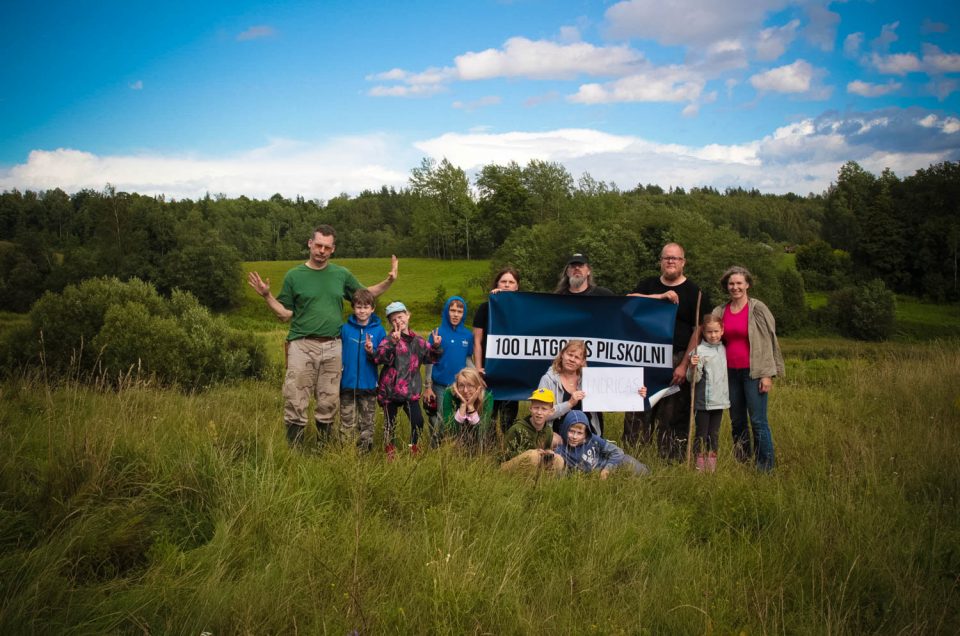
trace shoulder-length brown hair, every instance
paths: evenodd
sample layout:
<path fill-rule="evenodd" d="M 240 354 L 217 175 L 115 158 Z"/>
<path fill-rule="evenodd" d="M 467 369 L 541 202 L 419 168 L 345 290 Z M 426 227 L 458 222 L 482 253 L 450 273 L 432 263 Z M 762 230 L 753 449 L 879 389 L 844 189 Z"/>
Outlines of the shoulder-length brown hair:
<path fill-rule="evenodd" d="M 573 348 L 579 348 L 583 354 L 584 362 L 583 366 L 586 366 L 586 345 L 584 340 L 574 339 L 567 342 L 560 350 L 552 362 L 551 366 L 555 373 L 560 374 L 562 371 L 562 357 L 564 353 Z M 577 372 L 580 376 L 582 372 L 582 367 Z"/>

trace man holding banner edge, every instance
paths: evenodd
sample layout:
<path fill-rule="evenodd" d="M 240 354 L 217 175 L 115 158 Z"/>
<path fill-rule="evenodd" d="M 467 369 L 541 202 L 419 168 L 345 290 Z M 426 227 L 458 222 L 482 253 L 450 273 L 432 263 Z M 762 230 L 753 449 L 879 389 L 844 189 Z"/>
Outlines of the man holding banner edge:
<path fill-rule="evenodd" d="M 688 353 L 697 347 L 699 336 L 699 325 L 701 317 L 710 312 L 711 303 L 707 295 L 692 281 L 684 275 L 685 252 L 678 243 L 668 243 L 662 248 L 659 261 L 661 275 L 640 281 L 629 296 L 658 300 L 674 304 L 677 308 L 675 329 L 673 339 L 673 370 L 671 384 L 680 385 L 686 382 L 685 376 L 689 359 Z M 689 391 L 682 390 L 663 399 L 649 412 L 625 413 L 622 443 L 626 446 L 649 443 L 655 431 L 660 457 L 676 460 L 682 459 L 685 453 L 690 403 Z"/>

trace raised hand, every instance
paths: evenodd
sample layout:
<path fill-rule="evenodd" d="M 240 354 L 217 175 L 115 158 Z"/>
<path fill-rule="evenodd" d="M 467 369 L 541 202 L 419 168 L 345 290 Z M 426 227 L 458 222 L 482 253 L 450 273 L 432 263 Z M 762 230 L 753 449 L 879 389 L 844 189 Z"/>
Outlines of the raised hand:
<path fill-rule="evenodd" d="M 432 345 L 435 348 L 439 347 L 442 341 L 442 337 L 439 334 L 438 329 L 434 329 L 431 335 L 431 339 Z"/>
<path fill-rule="evenodd" d="M 366 338 L 364 347 L 367 353 L 373 353 L 372 337 L 370 333 L 366 334 Z"/>
<path fill-rule="evenodd" d="M 391 268 L 388 274 L 388 280 L 392 282 L 398 278 L 398 273 L 399 261 L 396 255 L 391 255 Z"/>
<path fill-rule="evenodd" d="M 268 278 L 264 280 L 260 276 L 255 270 L 248 273 L 247 281 L 257 294 L 264 297 L 270 293 L 270 279 Z"/>

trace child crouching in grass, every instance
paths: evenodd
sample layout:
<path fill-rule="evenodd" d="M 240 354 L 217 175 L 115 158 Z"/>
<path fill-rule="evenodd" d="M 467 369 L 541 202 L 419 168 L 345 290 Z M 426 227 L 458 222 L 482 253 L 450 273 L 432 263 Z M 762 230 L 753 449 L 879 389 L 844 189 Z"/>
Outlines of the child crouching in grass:
<path fill-rule="evenodd" d="M 384 439 L 388 461 L 396 457 L 396 440 L 395 436 L 396 418 L 401 408 L 407 412 L 411 425 L 411 441 L 409 447 L 411 454 L 416 455 L 419 451 L 417 443 L 423 424 L 423 418 L 419 403 L 422 384 L 420 367 L 425 362 L 435 363 L 441 354 L 441 337 L 434 331 L 429 345 L 425 339 L 409 329 L 410 314 L 402 302 L 396 301 L 389 304 L 386 309 L 387 319 L 393 330 L 381 342 L 374 356 L 374 362 L 382 366 L 379 380 L 377 397 L 382 406 L 384 414 Z"/>
<path fill-rule="evenodd" d="M 695 382 L 696 436 L 694 442 L 694 451 L 696 455 L 696 470 L 701 471 L 712 472 L 716 470 L 720 426 L 724 409 L 730 408 L 726 352 L 722 342 L 723 330 L 722 318 L 708 313 L 703 319 L 701 344 L 691 353 L 691 363 L 687 371 L 687 379 Z"/>
<path fill-rule="evenodd" d="M 554 432 L 550 418 L 554 412 L 555 397 L 551 389 L 537 388 L 530 397 L 529 415 L 516 421 L 507 431 L 504 441 L 504 451 L 501 457 L 501 470 L 511 472 L 526 469 L 539 469 L 555 473 L 563 471 L 563 462 L 558 459 L 551 449 L 560 443 L 560 437 Z"/>
<path fill-rule="evenodd" d="M 560 425 L 561 444 L 553 451 L 557 457 L 554 461 L 561 460 L 568 471 L 576 471 L 586 473 L 599 472 L 600 479 L 606 479 L 611 471 L 619 469 L 628 470 L 637 475 L 645 475 L 649 473 L 648 467 L 631 456 L 627 455 L 615 444 L 591 432 L 589 418 L 583 411 L 573 410 L 566 415 Z"/>
<path fill-rule="evenodd" d="M 443 393 L 440 411 L 442 418 L 444 432 L 452 434 L 462 444 L 482 452 L 493 443 L 494 437 L 491 421 L 493 406 L 493 393 L 487 390 L 484 380 L 475 368 L 463 368 L 455 375 L 454 381 Z"/>

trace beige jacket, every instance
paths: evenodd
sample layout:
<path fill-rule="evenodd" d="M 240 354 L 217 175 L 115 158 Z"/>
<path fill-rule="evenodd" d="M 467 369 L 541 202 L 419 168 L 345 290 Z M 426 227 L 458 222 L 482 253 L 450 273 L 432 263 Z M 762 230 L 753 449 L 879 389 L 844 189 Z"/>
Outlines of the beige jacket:
<path fill-rule="evenodd" d="M 763 302 L 753 298 L 748 298 L 749 315 L 748 334 L 750 353 L 750 378 L 759 379 L 765 377 L 783 377 L 785 373 L 783 357 L 776 334 L 774 317 L 768 308 Z M 722 319 L 724 310 L 729 303 L 714 308 L 712 313 Z"/>

